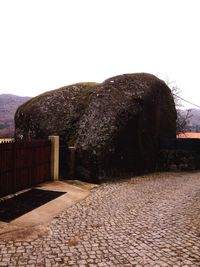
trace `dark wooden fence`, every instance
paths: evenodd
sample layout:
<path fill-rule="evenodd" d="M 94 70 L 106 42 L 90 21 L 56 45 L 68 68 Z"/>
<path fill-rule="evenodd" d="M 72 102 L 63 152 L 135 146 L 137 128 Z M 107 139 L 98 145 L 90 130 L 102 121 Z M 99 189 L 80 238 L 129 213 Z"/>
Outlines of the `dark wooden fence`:
<path fill-rule="evenodd" d="M 16 142 L 0 143 L 0 197 L 15 193 L 21 190 L 35 186 L 43 182 L 50 180 L 51 174 L 51 141 L 47 140 L 36 140 L 28 142 Z"/>

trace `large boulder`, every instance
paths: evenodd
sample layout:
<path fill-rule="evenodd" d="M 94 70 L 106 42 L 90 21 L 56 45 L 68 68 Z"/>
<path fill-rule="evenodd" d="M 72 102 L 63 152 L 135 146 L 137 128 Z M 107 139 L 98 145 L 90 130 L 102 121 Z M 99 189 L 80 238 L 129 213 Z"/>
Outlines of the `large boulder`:
<path fill-rule="evenodd" d="M 144 171 L 151 171 L 155 169 L 157 157 L 159 140 L 164 137 L 175 137 L 176 133 L 176 112 L 173 97 L 170 90 L 164 82 L 151 74 L 140 73 L 117 76 L 109 79 L 100 84 L 87 83 L 73 85 L 45 93 L 31 100 L 19 108 L 16 114 L 16 137 L 25 139 L 30 138 L 44 138 L 52 134 L 61 136 L 61 142 L 66 146 L 72 145 L 76 147 L 75 168 L 75 177 L 81 179 L 89 181 L 100 181 L 108 177 L 122 174 L 143 172 Z M 65 158 L 65 153 L 61 155 Z"/>

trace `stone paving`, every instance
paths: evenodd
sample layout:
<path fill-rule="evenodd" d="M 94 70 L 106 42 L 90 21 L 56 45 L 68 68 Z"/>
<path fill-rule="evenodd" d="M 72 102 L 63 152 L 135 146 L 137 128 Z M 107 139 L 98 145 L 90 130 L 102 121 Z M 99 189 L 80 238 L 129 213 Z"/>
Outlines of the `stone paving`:
<path fill-rule="evenodd" d="M 51 230 L 49 234 L 35 240 L 24 241 L 16 240 L 5 241 L 0 240 L 0 266 L 77 266 L 84 267 L 125 266 L 152 266 L 156 267 L 163 266 L 200 266 L 200 173 L 174 174 L 163 173 L 136 178 L 120 182 L 107 183 L 94 190 L 88 198 L 73 206 L 54 219 L 49 226 Z"/>

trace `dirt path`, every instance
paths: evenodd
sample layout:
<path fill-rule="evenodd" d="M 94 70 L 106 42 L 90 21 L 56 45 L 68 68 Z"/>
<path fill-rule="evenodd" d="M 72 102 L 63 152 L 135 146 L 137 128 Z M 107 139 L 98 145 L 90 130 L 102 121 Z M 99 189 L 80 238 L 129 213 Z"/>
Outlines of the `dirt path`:
<path fill-rule="evenodd" d="M 105 184 L 98 188 L 94 189 L 93 193 L 87 198 L 79 203 L 71 207 L 55 218 L 50 224 L 50 233 L 38 239 L 25 242 L 21 241 L 0 241 L 0 266 L 94 266 L 183 266 L 200 266 L 200 173 L 174 174 L 163 173 L 114 183 Z"/>

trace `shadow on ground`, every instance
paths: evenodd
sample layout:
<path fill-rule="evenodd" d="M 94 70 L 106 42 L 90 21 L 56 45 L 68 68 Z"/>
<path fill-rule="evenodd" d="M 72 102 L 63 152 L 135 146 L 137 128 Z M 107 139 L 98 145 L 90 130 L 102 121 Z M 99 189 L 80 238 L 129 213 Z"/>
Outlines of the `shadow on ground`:
<path fill-rule="evenodd" d="M 4 200 L 0 202 L 0 221 L 7 222 L 9 222 L 45 204 L 50 201 L 55 199 L 66 193 L 67 192 L 62 192 L 54 191 L 39 189 L 32 189 L 23 193 L 8 199 Z"/>

